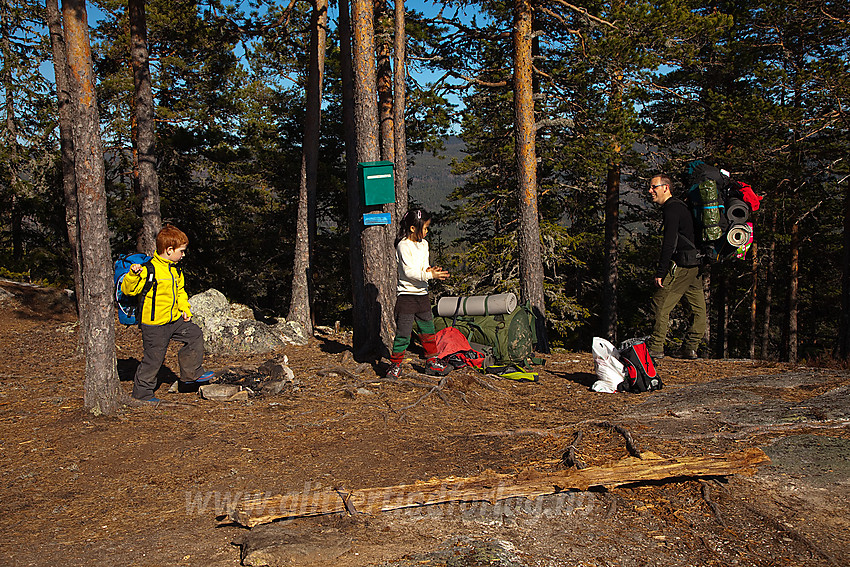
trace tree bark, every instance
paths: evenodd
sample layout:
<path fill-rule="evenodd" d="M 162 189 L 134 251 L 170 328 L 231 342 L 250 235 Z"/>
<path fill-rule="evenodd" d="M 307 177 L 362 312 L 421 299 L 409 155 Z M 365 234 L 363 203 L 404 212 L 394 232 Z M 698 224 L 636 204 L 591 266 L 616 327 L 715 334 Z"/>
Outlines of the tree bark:
<path fill-rule="evenodd" d="M 728 349 L 728 332 L 729 316 L 728 295 L 729 275 L 725 270 L 720 273 L 719 284 L 717 287 L 717 295 L 718 319 L 717 331 L 718 351 L 719 357 L 723 359 L 728 358 L 729 354 Z"/>
<path fill-rule="evenodd" d="M 789 285 L 788 320 L 788 362 L 793 363 L 797 363 L 798 353 L 798 311 L 799 305 L 798 300 L 799 278 L 799 250 L 800 246 L 799 225 L 799 220 L 792 225 L 790 251 L 790 269 L 791 275 Z"/>
<path fill-rule="evenodd" d="M 380 136 L 380 160 L 395 162 L 395 150 L 394 103 L 392 61 L 391 38 L 392 29 L 388 7 L 386 0 L 375 0 L 374 5 L 374 14 L 377 21 L 376 46 L 377 63 L 376 76 L 376 84 L 378 95 L 379 128 Z M 384 213 L 390 213 L 391 223 L 384 228 L 387 250 L 392 251 L 394 247 L 394 237 L 397 232 L 399 218 L 395 217 L 396 209 L 396 204 L 387 204 L 382 208 Z M 397 270 L 391 269 L 388 274 L 389 278 L 387 285 L 391 292 L 397 285 Z M 383 339 L 387 345 L 393 340 L 392 329 L 388 336 Z"/>
<path fill-rule="evenodd" d="M 115 338 L 111 259 L 106 207 L 105 168 L 100 134 L 85 0 L 63 0 L 62 7 L 71 91 L 76 110 L 76 119 L 74 131 L 75 167 L 79 213 L 80 241 L 82 256 L 83 295 L 80 309 L 84 312 L 82 329 L 86 361 L 86 372 L 84 384 L 84 407 L 96 414 L 114 414 L 120 406 L 121 391 L 118 378 L 115 350 Z"/>
<path fill-rule="evenodd" d="M 642 458 L 626 457 L 612 464 L 550 473 L 529 474 L 525 472 L 516 475 L 495 473 L 490 471 L 471 477 L 434 478 L 410 484 L 352 490 L 324 489 L 243 499 L 226 512 L 230 520 L 246 527 L 252 527 L 285 518 L 306 517 L 340 512 L 374 514 L 379 512 L 451 502 L 487 501 L 494 503 L 507 498 L 525 497 L 530 499 L 567 490 L 587 490 L 594 486 L 614 487 L 634 483 L 650 483 L 666 479 L 723 476 L 735 474 L 753 475 L 758 466 L 770 462 L 769 458 L 760 448 L 750 448 L 743 451 L 717 456 L 683 456 L 667 459 L 652 453 L 645 453 Z"/>
<path fill-rule="evenodd" d="M 327 0 L 315 0 L 311 24 L 310 58 L 308 72 L 306 94 L 306 108 L 302 151 L 301 174 L 293 275 L 292 295 L 288 318 L 298 322 L 310 337 L 313 333 L 313 297 L 312 274 L 314 266 L 313 254 L 316 238 L 316 217 L 317 183 L 319 156 L 319 139 L 321 119 L 321 109 L 327 30 Z"/>
<path fill-rule="evenodd" d="M 361 228 L 362 259 L 365 290 L 365 302 L 362 313 L 354 313 L 355 319 L 362 317 L 367 324 L 366 333 L 353 336 L 355 356 L 363 360 L 385 354 L 393 336 L 393 310 L 396 290 L 391 289 L 390 273 L 392 258 L 388 245 L 389 237 L 387 227 L 382 225 L 374 225 Z M 352 5 L 354 88 L 354 116 L 356 127 L 356 153 L 358 162 L 377 161 L 380 157 L 376 81 L 375 47 L 372 2 L 366 0 L 354 0 Z M 362 213 L 384 209 L 380 207 L 367 209 L 361 205 L 358 223 L 362 222 Z"/>
<path fill-rule="evenodd" d="M 618 251 L 620 174 L 621 174 L 620 164 L 612 161 L 608 164 L 606 184 L 605 211 L 605 257 L 603 295 L 603 336 L 613 343 L 617 344 L 617 323 L 618 315 L 617 294 L 618 272 Z"/>
<path fill-rule="evenodd" d="M 750 309 L 750 327 L 749 331 L 750 335 L 749 354 L 751 360 L 755 360 L 757 331 L 756 330 L 757 318 L 757 303 L 758 281 L 758 249 L 757 242 L 754 241 L 751 248 L 752 250 L 751 271 L 753 279 L 752 293 Z"/>
<path fill-rule="evenodd" d="M 361 207 L 357 180 L 356 129 L 354 113 L 354 85 L 350 12 L 349 0 L 339 0 L 339 23 L 342 94 L 343 103 L 342 108 L 346 163 L 346 179 L 349 233 L 349 262 L 351 274 L 352 296 L 352 318 L 353 336 L 363 337 L 368 335 L 368 322 L 365 318 L 366 307 L 365 284 L 363 269 Z"/>
<path fill-rule="evenodd" d="M 546 345 L 544 290 L 537 197 L 536 144 L 532 75 L 532 10 L 528 0 L 516 0 L 514 8 L 514 104 L 515 114 L 516 156 L 518 168 L 518 181 L 520 220 L 518 231 L 518 242 L 520 261 L 520 283 L 522 300 L 530 302 L 537 320 L 538 350 L 549 350 L 541 345 Z"/>
<path fill-rule="evenodd" d="M 45 20 L 49 31 L 53 56 L 54 72 L 58 104 L 58 114 L 63 190 L 65 201 L 65 217 L 68 240 L 71 253 L 72 269 L 75 287 L 75 296 L 78 307 L 78 316 L 83 315 L 78 305 L 83 295 L 83 289 L 81 257 L 79 234 L 77 193 L 74 166 L 73 126 L 75 121 L 69 84 L 66 49 L 58 0 L 46 0 Z"/>
<path fill-rule="evenodd" d="M 137 239 L 137 252 L 152 254 L 156 248 L 156 237 L 162 226 L 155 149 L 156 139 L 154 113 L 154 103 L 152 90 L 147 39 L 145 8 L 145 0 L 128 0 L 128 5 L 130 32 L 130 52 L 134 78 L 134 119 L 132 128 L 134 152 L 134 182 L 139 200 L 142 224 Z"/>
<path fill-rule="evenodd" d="M 776 236 L 777 212 L 775 207 L 772 214 L 771 239 L 768 249 L 765 279 L 764 308 L 762 333 L 761 352 L 762 359 L 769 360 L 771 312 L 773 285 L 774 263 L 776 244 L 775 234 Z"/>
<path fill-rule="evenodd" d="M 712 307 L 714 304 L 714 298 L 711 290 L 712 274 L 717 270 L 717 263 L 711 265 L 704 271 L 703 278 L 703 289 L 706 299 L 706 312 L 707 316 L 705 338 L 709 353 L 714 353 L 716 357 L 716 350 L 713 346 L 712 340 L 711 319 Z"/>
<path fill-rule="evenodd" d="M 838 344 L 836 350 L 837 357 L 843 360 L 850 358 L 850 183 L 845 182 L 843 249 L 842 263 L 841 310 L 839 322 Z"/>
<path fill-rule="evenodd" d="M 395 150 L 394 133 L 394 110 L 391 41 L 390 32 L 390 20 L 386 0 L 376 0 L 375 5 L 375 15 L 377 23 L 376 37 L 377 69 L 377 86 L 379 105 L 380 134 L 381 138 L 380 145 L 381 160 L 394 161 Z"/>
<path fill-rule="evenodd" d="M 13 57 L 11 47 L 10 29 L 11 25 L 8 1 L 0 3 L 0 51 L 3 55 L 2 76 L 5 98 L 4 102 L 6 134 L 7 160 L 9 168 L 9 187 L 11 199 L 10 208 L 11 220 L 12 256 L 13 260 L 21 260 L 24 254 L 23 249 L 22 226 L 23 221 L 18 194 L 19 189 L 18 160 L 18 137 L 15 119 L 15 107 L 16 91 L 13 73 Z"/>
<path fill-rule="evenodd" d="M 394 91 L 393 120 L 395 149 L 394 154 L 394 164 L 396 203 L 393 227 L 397 227 L 397 223 L 406 214 L 408 206 L 408 168 L 405 125 L 406 99 L 406 20 L 404 0 L 395 0 L 394 67 Z M 397 232 L 392 229 L 391 234 Z"/>

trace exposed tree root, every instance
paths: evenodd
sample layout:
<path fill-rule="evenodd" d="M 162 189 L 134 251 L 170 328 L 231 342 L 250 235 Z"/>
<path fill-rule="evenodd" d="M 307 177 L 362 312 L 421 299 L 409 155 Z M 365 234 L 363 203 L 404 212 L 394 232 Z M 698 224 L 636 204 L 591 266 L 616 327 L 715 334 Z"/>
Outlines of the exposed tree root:
<path fill-rule="evenodd" d="M 578 459 L 576 456 L 577 445 L 581 442 L 583 435 L 581 431 L 575 433 L 574 441 L 566 448 L 562 456 L 562 463 L 568 468 L 574 467 L 580 470 L 587 467 L 586 463 Z"/>

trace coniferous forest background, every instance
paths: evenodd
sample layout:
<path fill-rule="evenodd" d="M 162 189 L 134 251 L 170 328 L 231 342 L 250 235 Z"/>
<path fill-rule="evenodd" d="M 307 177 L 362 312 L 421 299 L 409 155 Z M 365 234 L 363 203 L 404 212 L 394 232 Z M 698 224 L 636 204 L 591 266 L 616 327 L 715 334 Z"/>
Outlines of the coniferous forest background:
<path fill-rule="evenodd" d="M 531 12 L 537 212 L 549 344 L 586 351 L 595 335 L 622 339 L 648 333 L 653 273 L 658 253 L 660 216 L 646 197 L 646 182 L 653 173 L 669 172 L 683 189 L 684 164 L 696 158 L 724 168 L 764 197 L 755 218 L 755 243 L 746 258 L 716 263 L 708 269 L 711 326 L 703 352 L 715 356 L 792 360 L 848 356 L 850 181 L 850 7 L 846 1 L 814 0 L 705 1 L 699 0 L 581 2 L 534 0 L 530 2 L 458 1 L 406 6 L 407 88 L 405 135 L 410 166 L 409 200 L 437 213 L 430 241 L 433 261 L 449 268 L 453 278 L 434 287 L 437 294 L 479 294 L 521 290 L 518 228 L 521 222 L 515 126 L 513 32 L 523 5 Z M 188 233 L 191 247 L 183 264 L 191 294 L 212 287 L 266 315 L 286 315 L 292 296 L 310 45 L 312 3 L 149 0 L 144 3 L 155 126 L 155 162 L 162 218 Z M 74 287 L 73 256 L 68 240 L 56 92 L 44 4 L 27 0 L 1 0 L 3 134 L 0 146 L 0 276 Z M 107 217 L 111 258 L 136 250 L 141 227 L 133 80 L 127 3 L 103 0 L 88 5 L 92 58 L 106 174 Z M 353 324 L 342 56 L 337 4 L 332 4 L 327 30 L 315 207 L 316 223 L 311 280 L 314 324 Z M 392 35 L 393 5 L 375 0 L 375 33 L 380 75 L 381 50 Z M 674 329 L 686 325 L 686 313 L 677 311 Z"/>

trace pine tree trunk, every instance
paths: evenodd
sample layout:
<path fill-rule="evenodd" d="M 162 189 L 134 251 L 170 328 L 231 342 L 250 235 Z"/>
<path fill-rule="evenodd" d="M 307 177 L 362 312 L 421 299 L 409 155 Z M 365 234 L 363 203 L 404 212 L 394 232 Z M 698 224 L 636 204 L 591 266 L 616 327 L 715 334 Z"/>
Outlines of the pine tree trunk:
<path fill-rule="evenodd" d="M 408 169 L 405 125 L 406 95 L 406 50 L 405 9 L 404 0 L 395 0 L 394 67 L 394 94 L 393 117 L 395 150 L 394 155 L 394 164 L 396 203 L 392 234 L 396 233 L 397 223 L 407 213 L 408 204 Z"/>
<path fill-rule="evenodd" d="M 391 37 L 390 18 L 385 0 L 377 0 L 375 4 L 375 17 L 377 22 L 376 37 L 377 49 L 377 85 L 379 105 L 380 134 L 381 138 L 380 147 L 381 160 L 394 161 L 395 148 L 394 135 L 394 112 Z"/>
<path fill-rule="evenodd" d="M 319 159 L 321 108 L 326 43 L 327 17 L 327 0 L 316 0 L 311 21 L 311 34 L 309 62 L 306 93 L 306 107 L 302 153 L 301 174 L 294 260 L 292 294 L 288 318 L 298 322 L 309 337 L 313 334 L 313 304 L 312 274 L 314 266 L 313 257 L 313 249 L 316 239 L 316 216 L 317 182 Z"/>
<path fill-rule="evenodd" d="M 719 358 L 726 358 L 728 354 L 726 333 L 728 321 L 728 309 L 727 305 L 728 301 L 727 292 L 727 274 L 723 272 L 718 264 L 718 268 L 715 274 L 717 283 L 715 297 L 715 304 L 717 308 L 717 324 L 715 336 L 716 341 L 714 350 Z"/>
<path fill-rule="evenodd" d="M 377 22 L 376 37 L 376 52 L 377 56 L 376 83 L 378 95 L 379 130 L 380 134 L 380 160 L 395 162 L 395 144 L 394 109 L 391 38 L 392 28 L 388 7 L 385 0 L 376 0 L 374 4 L 374 14 Z M 387 204 L 381 209 L 386 213 L 390 213 L 391 217 L 390 225 L 384 227 L 384 233 L 387 239 L 387 249 L 392 251 L 399 220 L 395 218 L 396 204 Z M 395 289 L 397 282 L 397 270 L 392 270 L 388 273 L 391 279 L 387 284 L 390 289 Z M 393 339 L 391 331 L 388 338 L 387 344 Z"/>
<path fill-rule="evenodd" d="M 714 298 L 711 290 L 712 274 L 715 271 L 717 264 L 712 264 L 709 268 L 704 270 L 703 279 L 703 289 L 706 299 L 706 310 L 707 316 L 705 338 L 709 353 L 714 353 L 715 357 L 717 354 L 712 341 L 711 319 L 712 307 L 714 304 Z"/>
<path fill-rule="evenodd" d="M 11 218 L 12 258 L 19 261 L 23 258 L 22 215 L 18 195 L 19 187 L 18 164 L 18 137 L 15 119 L 15 107 L 16 91 L 13 70 L 10 31 L 10 18 L 8 2 L 1 2 L 0 7 L 0 51 L 3 56 L 2 71 L 2 79 L 4 90 L 4 96 L 6 147 L 6 153 L 4 157 L 8 164 L 9 174 L 9 188 L 11 199 L 10 208 Z"/>
<path fill-rule="evenodd" d="M 758 281 L 758 249 L 757 242 L 753 242 L 751 248 L 752 252 L 751 271 L 753 279 L 752 294 L 750 309 L 750 333 L 749 356 L 752 361 L 756 358 L 756 341 L 757 335 L 756 331 L 757 317 L 757 303 Z"/>
<path fill-rule="evenodd" d="M 365 305 L 362 313 L 354 313 L 355 318 L 362 317 L 367 323 L 366 334 L 353 336 L 355 355 L 361 359 L 368 359 L 386 354 L 388 345 L 393 340 L 395 290 L 391 286 L 390 273 L 392 258 L 388 245 L 389 237 L 387 227 L 382 225 L 363 226 L 361 233 L 362 258 L 365 289 Z M 352 5 L 354 88 L 354 115 L 356 127 L 356 153 L 358 162 L 378 161 L 380 155 L 376 82 L 375 46 L 372 3 L 366 0 L 354 0 Z M 361 207 L 361 213 L 384 210 L 380 207 Z"/>
<path fill-rule="evenodd" d="M 58 0 L 46 0 L 45 20 L 49 31 L 53 56 L 54 72 L 58 103 L 58 113 L 63 189 L 65 201 L 65 216 L 67 233 L 71 256 L 76 298 L 78 305 L 83 295 L 81 255 L 79 241 L 78 208 L 74 167 L 73 125 L 75 121 L 73 113 L 73 106 L 70 93 L 67 64 L 67 57 Z M 78 315 L 82 314 L 78 308 Z"/>
<path fill-rule="evenodd" d="M 617 323 L 618 315 L 617 294 L 618 272 L 618 252 L 620 171 L 619 163 L 609 162 L 606 184 L 605 213 L 605 259 L 603 293 L 603 336 L 613 343 L 617 344 Z"/>
<path fill-rule="evenodd" d="M 348 0 L 340 0 L 339 7 L 340 56 L 341 62 L 342 108 L 346 163 L 346 180 L 349 233 L 349 262 L 351 274 L 352 298 L 352 316 L 353 336 L 363 337 L 368 335 L 368 322 L 365 318 L 366 308 L 365 283 L 363 271 L 362 246 L 362 223 L 360 209 L 360 201 L 357 176 L 356 137 L 356 127 L 354 115 L 354 89 L 350 8 Z"/>
<path fill-rule="evenodd" d="M 145 0 L 128 0 L 130 32 L 130 52 L 134 77 L 134 103 L 135 113 L 132 131 L 134 135 L 134 178 L 141 209 L 141 219 L 142 223 L 137 240 L 137 252 L 152 254 L 156 248 L 156 237 L 162 226 L 155 149 L 156 141 L 153 98 L 150 73 L 145 11 Z"/>
<path fill-rule="evenodd" d="M 843 360 L 850 358 L 850 184 L 845 182 L 844 209 L 844 222 L 842 268 L 841 309 L 839 324 L 838 342 L 836 350 L 837 357 Z"/>
<path fill-rule="evenodd" d="M 538 349 L 546 352 L 545 311 L 540 236 L 537 199 L 536 144 L 532 75 L 532 10 L 528 0 L 516 0 L 515 9 L 514 50 L 514 94 L 516 145 L 520 218 L 520 225 L 518 229 L 518 243 L 520 259 L 520 283 L 522 300 L 530 302 L 537 320 Z"/>
<path fill-rule="evenodd" d="M 798 307 L 799 271 L 799 250 L 800 246 L 799 227 L 799 222 L 795 222 L 792 227 L 791 236 L 791 247 L 790 252 L 791 258 L 790 271 L 791 273 L 789 291 L 788 316 L 788 361 L 796 364 L 798 356 Z"/>
<path fill-rule="evenodd" d="M 105 170 L 100 134 L 85 0 L 64 0 L 62 6 L 71 90 L 76 110 L 76 121 L 74 131 L 75 167 L 79 213 L 80 238 L 83 272 L 83 295 L 80 308 L 84 313 L 82 330 L 86 360 L 86 372 L 84 386 L 84 406 L 95 414 L 114 414 L 120 406 L 121 391 L 118 379 L 115 349 L 115 338 L 111 259 L 106 207 Z"/>
<path fill-rule="evenodd" d="M 761 351 L 763 359 L 770 360 L 770 332 L 774 266 L 776 243 L 775 234 L 776 236 L 777 212 L 775 208 L 772 215 L 771 238 L 768 249 L 765 279 L 764 308 Z"/>

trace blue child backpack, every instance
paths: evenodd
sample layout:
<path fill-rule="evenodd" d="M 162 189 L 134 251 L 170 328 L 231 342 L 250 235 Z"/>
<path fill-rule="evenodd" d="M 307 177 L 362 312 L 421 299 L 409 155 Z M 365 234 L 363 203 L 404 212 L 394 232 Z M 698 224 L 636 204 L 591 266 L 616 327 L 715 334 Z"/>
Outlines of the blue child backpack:
<path fill-rule="evenodd" d="M 152 257 L 141 253 L 122 255 L 114 262 L 114 274 L 115 294 L 118 310 L 119 322 L 126 325 L 134 325 L 139 323 L 138 315 L 141 311 L 141 304 L 145 295 L 156 284 L 154 268 L 151 262 Z M 121 283 L 133 264 L 139 264 L 147 267 L 147 279 L 140 294 L 136 296 L 128 296 L 121 291 Z"/>

